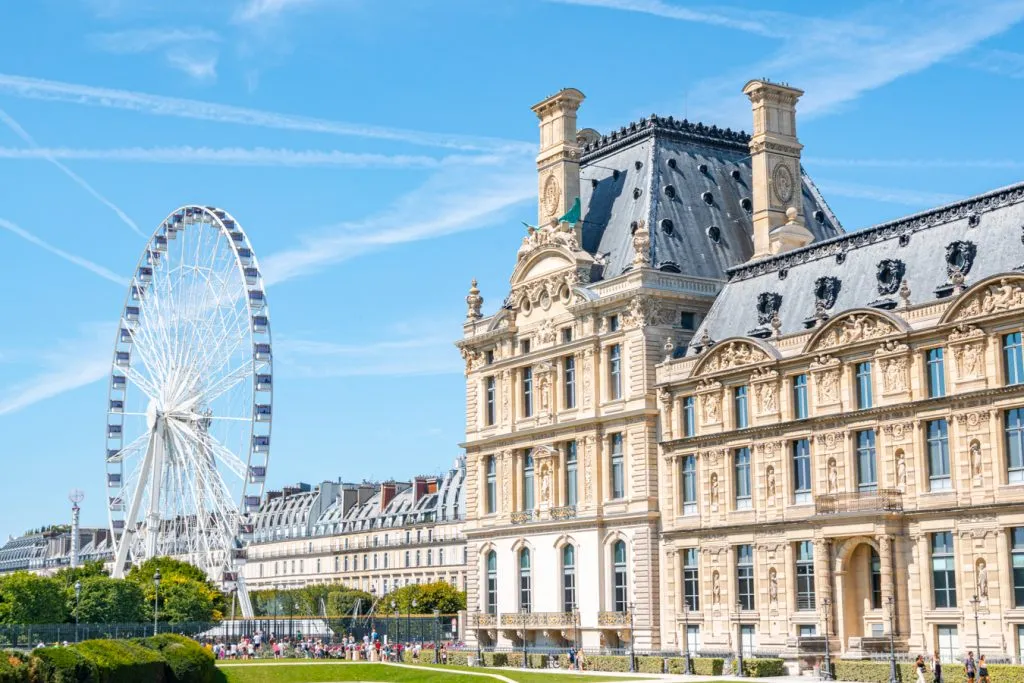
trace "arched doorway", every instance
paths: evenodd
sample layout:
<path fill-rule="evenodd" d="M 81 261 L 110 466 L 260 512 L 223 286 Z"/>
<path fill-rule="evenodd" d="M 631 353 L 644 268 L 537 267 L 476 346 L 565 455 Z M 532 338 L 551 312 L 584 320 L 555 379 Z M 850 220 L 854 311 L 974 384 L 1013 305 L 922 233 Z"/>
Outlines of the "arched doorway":
<path fill-rule="evenodd" d="M 836 561 L 837 603 L 839 610 L 837 617 L 838 634 L 844 651 L 849 649 L 852 642 L 858 643 L 865 637 L 879 636 L 882 622 L 882 569 L 877 545 L 873 539 L 859 537 L 846 540 L 838 549 Z"/>

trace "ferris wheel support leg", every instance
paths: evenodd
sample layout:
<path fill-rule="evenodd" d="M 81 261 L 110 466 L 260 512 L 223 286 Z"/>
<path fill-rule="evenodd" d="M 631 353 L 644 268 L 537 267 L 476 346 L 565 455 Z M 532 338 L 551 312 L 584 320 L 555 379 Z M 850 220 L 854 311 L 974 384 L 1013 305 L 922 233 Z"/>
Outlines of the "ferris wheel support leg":
<path fill-rule="evenodd" d="M 237 578 L 237 594 L 240 607 L 242 612 L 243 618 L 248 619 L 254 618 L 254 612 L 242 572 L 239 572 Z"/>
<path fill-rule="evenodd" d="M 154 436 L 153 457 L 152 465 L 149 477 L 150 500 L 146 523 L 147 536 L 146 540 L 147 548 L 146 555 L 147 559 L 155 557 L 157 553 L 157 545 L 160 529 L 160 514 L 161 490 L 165 444 L 168 437 L 166 426 L 160 427 Z"/>
<path fill-rule="evenodd" d="M 135 532 L 135 524 L 145 487 L 139 484 L 134 492 L 128 514 L 125 520 L 125 526 L 118 543 L 112 574 L 113 578 L 124 578 L 124 568 L 127 557 L 131 537 Z M 154 456 L 156 441 L 156 432 L 151 432 L 150 438 L 145 457 L 141 467 L 139 482 L 144 481 L 148 478 Z"/>

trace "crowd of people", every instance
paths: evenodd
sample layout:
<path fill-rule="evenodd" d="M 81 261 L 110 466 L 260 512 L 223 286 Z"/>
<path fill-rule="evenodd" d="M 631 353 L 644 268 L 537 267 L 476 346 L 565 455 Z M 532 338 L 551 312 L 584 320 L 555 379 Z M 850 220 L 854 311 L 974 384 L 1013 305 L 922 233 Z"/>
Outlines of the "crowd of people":
<path fill-rule="evenodd" d="M 965 675 L 968 683 L 990 683 L 989 671 L 985 656 L 981 655 L 976 661 L 973 651 L 968 651 L 963 663 Z M 938 652 L 931 658 L 932 662 L 931 674 L 933 683 L 943 683 L 943 664 Z M 918 655 L 915 661 L 916 683 L 926 683 L 926 676 L 928 672 L 928 666 L 923 655 Z"/>
<path fill-rule="evenodd" d="M 237 640 L 220 638 L 206 639 L 201 642 L 218 660 L 255 659 L 272 658 L 276 659 L 289 658 L 321 659 L 329 658 L 371 662 L 400 662 L 408 651 L 413 662 L 423 661 L 431 663 L 435 661 L 434 643 L 403 643 L 391 641 L 385 636 L 383 637 L 375 630 L 359 639 L 350 634 L 341 638 L 339 642 L 331 642 L 298 634 L 294 637 L 257 633 Z M 453 643 L 444 642 L 436 655 L 436 661 L 445 664 L 448 660 L 449 649 L 459 646 Z"/>

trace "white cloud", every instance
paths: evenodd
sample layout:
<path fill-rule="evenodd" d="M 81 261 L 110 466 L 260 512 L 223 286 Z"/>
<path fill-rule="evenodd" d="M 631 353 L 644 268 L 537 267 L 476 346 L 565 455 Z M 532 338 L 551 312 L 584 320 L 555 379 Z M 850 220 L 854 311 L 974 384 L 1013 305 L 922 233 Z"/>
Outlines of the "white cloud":
<path fill-rule="evenodd" d="M 82 326 L 79 338 L 60 341 L 53 347 L 32 354 L 34 361 L 34 374 L 27 378 L 4 386 L 0 395 L 0 416 L 15 413 L 34 404 L 103 379 L 110 371 L 113 330 L 106 323 L 93 323 Z"/>
<path fill-rule="evenodd" d="M 358 344 L 339 344 L 330 342 L 296 339 L 280 339 L 275 342 L 275 357 L 280 363 L 281 371 L 308 378 L 329 378 L 359 376 L 389 376 L 454 374 L 462 372 L 462 364 L 457 351 L 446 336 L 440 335 Z"/>
<path fill-rule="evenodd" d="M 197 164 L 243 166 L 326 167 L 378 168 L 413 168 L 432 169 L 456 165 L 479 166 L 496 165 L 504 162 L 504 157 L 496 155 L 455 155 L 440 157 L 417 155 L 389 155 L 370 153 L 352 153 L 334 150 L 299 150 L 276 148 L 216 148 L 183 146 L 148 148 L 139 147 L 98 149 L 78 148 L 16 148 L 0 147 L 0 159 L 24 160 L 47 159 L 63 159 L 128 163 Z"/>
<path fill-rule="evenodd" d="M 720 26 L 761 35 L 777 35 L 777 30 L 769 23 L 744 17 L 755 16 L 762 13 L 743 12 L 737 11 L 729 12 L 721 10 L 712 12 L 688 8 L 659 0 L 547 0 L 552 3 L 588 6 L 640 13 L 676 20 Z"/>
<path fill-rule="evenodd" d="M 0 217 L 0 227 L 37 246 L 44 250 L 121 286 L 127 286 L 128 282 L 127 278 L 122 277 L 102 266 L 82 257 L 72 254 L 50 244 L 14 223 Z"/>
<path fill-rule="evenodd" d="M 840 196 L 857 199 L 865 199 L 873 201 L 925 208 L 936 206 L 952 202 L 962 198 L 954 194 L 879 186 L 815 179 L 816 183 L 826 196 Z"/>
<path fill-rule="evenodd" d="M 176 49 L 168 52 L 166 56 L 168 63 L 174 68 L 184 73 L 194 80 L 209 82 L 216 80 L 216 69 L 218 58 L 216 53 L 203 55 L 184 49 Z"/>
<path fill-rule="evenodd" d="M 262 268 L 268 282 L 279 282 L 321 270 L 325 266 L 386 246 L 428 239 L 493 224 L 507 218 L 508 209 L 536 196 L 536 174 L 523 158 L 512 158 L 502 169 L 456 169 L 436 174 L 423 185 L 401 198 L 387 212 L 359 221 L 349 221 L 303 236 L 300 246 L 262 258 Z"/>
<path fill-rule="evenodd" d="M 966 56 L 962 63 L 972 68 L 1002 76 L 1014 79 L 1024 79 L 1024 54 L 1003 50 L 994 49 L 990 50 L 980 50 Z"/>
<path fill-rule="evenodd" d="M 100 193 L 82 178 L 55 158 L 42 156 L 55 166 L 91 195 L 116 213 L 121 220 L 140 236 L 145 236 L 132 219 L 120 208 Z M 16 121 L 0 108 L 0 120 L 22 139 L 34 149 L 42 149 L 31 135 Z"/>
<path fill-rule="evenodd" d="M 200 28 L 163 28 L 159 29 L 140 29 L 94 34 L 89 37 L 89 42 L 98 49 L 115 54 L 135 54 L 153 51 L 167 47 L 199 42 L 212 43 L 222 42 L 220 35 L 214 31 Z"/>
<path fill-rule="evenodd" d="M 309 6 L 317 0 L 247 0 L 236 13 L 235 20 L 242 22 L 253 22 L 277 17 L 286 11 Z"/>
<path fill-rule="evenodd" d="M 0 93 L 28 99 L 58 101 L 100 107 L 134 111 L 147 114 L 278 129 L 389 140 L 419 145 L 473 151 L 535 151 L 535 144 L 467 135 L 435 133 L 404 129 L 342 122 L 252 109 L 202 101 L 156 95 L 139 92 L 97 87 L 0 73 Z"/>

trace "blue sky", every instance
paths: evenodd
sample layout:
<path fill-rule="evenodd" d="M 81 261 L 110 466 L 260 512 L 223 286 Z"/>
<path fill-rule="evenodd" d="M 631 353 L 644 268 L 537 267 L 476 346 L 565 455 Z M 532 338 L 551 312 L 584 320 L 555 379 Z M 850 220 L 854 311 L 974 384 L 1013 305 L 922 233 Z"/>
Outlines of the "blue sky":
<path fill-rule="evenodd" d="M 749 104 L 739 91 L 747 79 L 765 76 L 806 89 L 798 120 L 805 165 L 848 230 L 1018 181 L 1024 174 L 1019 113 L 1024 106 L 1024 2 L 788 2 L 767 13 L 759 1 L 699 5 L 665 0 L 178 0 L 5 0 L 0 6 L 0 219 L 0 447 L 7 475 L 0 479 L 0 535 L 66 519 L 68 489 L 85 489 L 84 522 L 102 523 L 105 381 L 125 282 L 148 236 L 168 212 L 187 202 L 223 206 L 245 226 L 268 276 L 278 375 L 270 485 L 330 478 L 402 478 L 446 468 L 458 454 L 464 420 L 462 363 L 451 343 L 460 335 L 469 280 L 477 276 L 489 311 L 504 297 L 522 230 L 519 220 L 535 217 L 533 156 L 538 132 L 530 106 L 563 86 L 586 92 L 580 125 L 607 131 L 654 112 L 749 129 Z"/>

